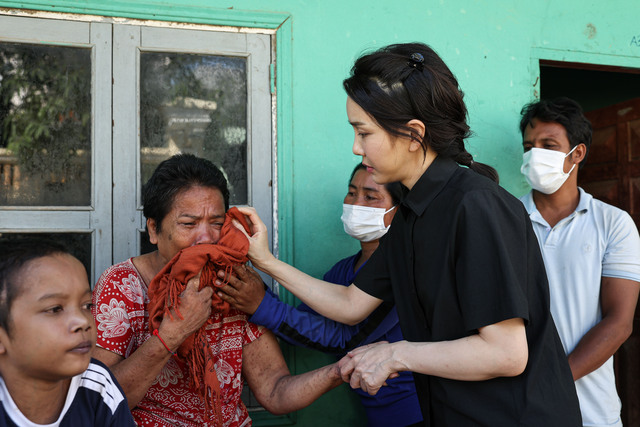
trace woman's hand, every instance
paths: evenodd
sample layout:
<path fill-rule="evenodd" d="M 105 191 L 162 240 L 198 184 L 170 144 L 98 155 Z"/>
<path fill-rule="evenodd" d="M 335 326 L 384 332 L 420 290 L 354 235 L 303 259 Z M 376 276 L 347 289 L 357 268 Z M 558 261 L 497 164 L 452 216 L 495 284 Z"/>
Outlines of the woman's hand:
<path fill-rule="evenodd" d="M 338 363 L 343 381 L 348 382 L 352 388 L 359 388 L 371 395 L 375 395 L 381 387 L 386 385 L 387 378 L 394 378 L 398 376 L 399 367 L 399 363 L 395 359 L 394 345 L 387 342 L 378 342 L 357 348 L 351 351 L 342 359 Z"/>
<path fill-rule="evenodd" d="M 250 247 L 248 252 L 248 256 L 254 266 L 263 271 L 266 271 L 265 266 L 275 258 L 271 253 L 269 249 L 268 235 L 267 228 L 263 222 L 259 217 L 256 210 L 252 207 L 238 207 L 239 211 L 246 216 L 250 223 L 251 229 L 251 235 L 248 235 L 242 226 L 234 220 L 234 225 L 243 232 L 250 242 Z"/>
<path fill-rule="evenodd" d="M 229 303 L 237 309 L 242 311 L 252 316 L 258 308 L 265 294 L 265 286 L 259 274 L 251 268 L 245 265 L 237 265 L 233 267 L 235 275 L 230 275 L 227 279 L 227 284 L 219 289 L 217 293 L 220 298 Z M 221 269 L 218 273 L 218 279 L 216 279 L 216 285 L 220 286 L 225 278 L 225 271 Z"/>

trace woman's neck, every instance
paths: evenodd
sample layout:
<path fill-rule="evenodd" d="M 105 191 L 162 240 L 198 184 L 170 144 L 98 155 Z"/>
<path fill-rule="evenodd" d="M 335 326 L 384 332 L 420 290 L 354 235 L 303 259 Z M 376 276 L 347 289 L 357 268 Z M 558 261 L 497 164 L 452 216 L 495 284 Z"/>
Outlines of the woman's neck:
<path fill-rule="evenodd" d="M 402 184 L 410 190 L 431 165 L 437 156 L 437 153 L 428 146 L 426 153 L 422 152 L 416 152 L 414 158 L 415 162 L 407 168 L 409 175 L 401 180 Z"/>
<path fill-rule="evenodd" d="M 132 261 L 134 265 L 142 277 L 143 280 L 147 286 L 150 284 L 153 279 L 160 271 L 165 266 L 166 262 L 157 249 L 156 251 L 138 256 L 133 258 Z"/>
<path fill-rule="evenodd" d="M 379 244 L 379 240 L 375 240 L 368 242 L 360 242 L 361 248 L 361 254 L 359 258 L 354 266 L 354 271 L 356 271 L 365 263 L 366 263 L 373 253 L 377 248 Z"/>

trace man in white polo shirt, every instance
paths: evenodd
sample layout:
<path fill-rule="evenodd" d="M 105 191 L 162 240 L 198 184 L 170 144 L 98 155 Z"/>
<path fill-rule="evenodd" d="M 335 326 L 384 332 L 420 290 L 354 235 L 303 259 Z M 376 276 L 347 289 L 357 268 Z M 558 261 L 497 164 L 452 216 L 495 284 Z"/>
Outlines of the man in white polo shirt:
<path fill-rule="evenodd" d="M 627 212 L 597 200 L 577 186 L 578 166 L 584 163 L 591 143 L 592 127 L 578 103 L 567 98 L 560 98 L 550 101 L 543 100 L 526 105 L 522 110 L 520 127 L 523 137 L 524 153 L 522 171 L 533 190 L 521 198 L 530 216 L 544 259 L 549 281 L 551 311 L 571 367 L 579 398 L 584 426 L 621 426 L 620 414 L 621 404 L 616 390 L 612 355 L 631 334 L 634 314 L 640 286 L 640 240 L 636 226 Z"/>

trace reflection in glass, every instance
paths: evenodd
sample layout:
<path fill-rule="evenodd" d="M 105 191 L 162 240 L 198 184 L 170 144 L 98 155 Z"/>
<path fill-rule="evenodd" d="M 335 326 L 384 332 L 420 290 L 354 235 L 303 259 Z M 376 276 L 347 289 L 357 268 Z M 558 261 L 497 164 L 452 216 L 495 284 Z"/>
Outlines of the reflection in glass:
<path fill-rule="evenodd" d="M 0 240 L 5 241 L 26 238 L 51 240 L 63 245 L 71 254 L 80 260 L 85 267 L 88 277 L 92 277 L 91 270 L 91 248 L 92 242 L 90 233 L 0 233 Z"/>
<path fill-rule="evenodd" d="M 229 179 L 231 204 L 247 204 L 247 101 L 246 58 L 157 52 L 142 52 L 140 59 L 141 68 L 140 81 L 141 183 L 145 183 L 161 161 L 177 153 L 190 153 L 209 159 L 221 169 Z"/>
<path fill-rule="evenodd" d="M 81 48 L 11 43 L 0 43 L 0 206 L 86 206 L 91 204 L 91 49 Z"/>

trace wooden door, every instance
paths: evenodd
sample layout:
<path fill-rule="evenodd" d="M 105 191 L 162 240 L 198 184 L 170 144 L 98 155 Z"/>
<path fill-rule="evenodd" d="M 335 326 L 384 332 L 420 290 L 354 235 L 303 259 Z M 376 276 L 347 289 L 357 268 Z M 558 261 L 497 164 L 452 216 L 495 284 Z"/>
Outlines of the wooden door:
<path fill-rule="evenodd" d="M 596 198 L 625 210 L 630 213 L 636 224 L 640 229 L 640 97 L 628 101 L 586 113 L 594 128 L 592 145 L 585 165 L 578 175 L 578 184 Z M 632 336 L 623 344 L 615 356 L 615 366 L 618 390 L 622 403 L 622 420 L 625 426 L 640 426 L 640 308 L 637 307 Z"/>

